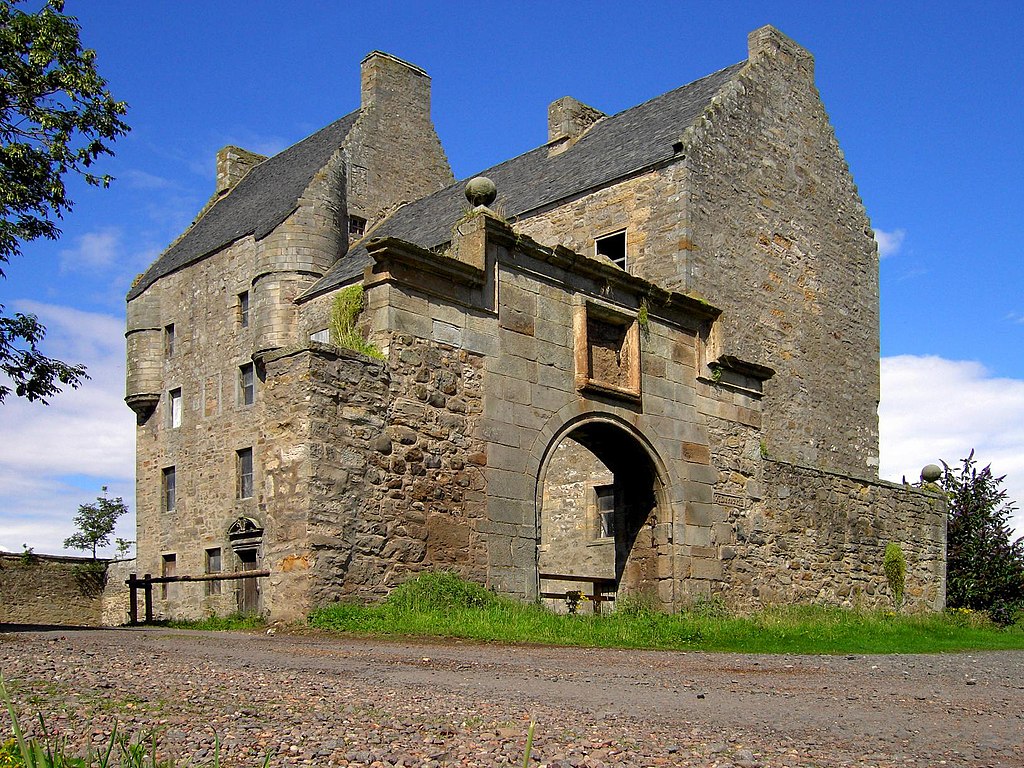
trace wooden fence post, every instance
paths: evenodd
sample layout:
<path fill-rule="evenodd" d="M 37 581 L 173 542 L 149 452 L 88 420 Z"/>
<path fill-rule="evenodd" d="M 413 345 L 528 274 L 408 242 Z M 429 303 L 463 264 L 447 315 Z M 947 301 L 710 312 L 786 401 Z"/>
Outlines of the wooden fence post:
<path fill-rule="evenodd" d="M 152 582 L 152 575 L 147 573 L 144 577 L 145 616 L 145 624 L 152 624 L 153 620 Z"/>
<path fill-rule="evenodd" d="M 130 573 L 127 582 L 129 590 L 129 624 L 135 627 L 138 623 L 138 601 L 137 597 L 138 581 L 136 573 Z"/>

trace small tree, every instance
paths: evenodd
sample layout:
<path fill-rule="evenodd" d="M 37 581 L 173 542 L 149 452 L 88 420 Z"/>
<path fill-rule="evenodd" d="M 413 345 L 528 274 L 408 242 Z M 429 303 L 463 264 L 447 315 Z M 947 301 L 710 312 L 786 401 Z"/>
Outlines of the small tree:
<path fill-rule="evenodd" d="M 129 511 L 120 496 L 112 499 L 107 497 L 107 486 L 102 487 L 103 495 L 97 497 L 96 502 L 80 505 L 74 521 L 78 531 L 63 542 L 66 548 L 86 551 L 91 550 L 93 559 L 97 559 L 97 548 L 108 545 L 118 519 Z"/>
<path fill-rule="evenodd" d="M 1024 607 L 1024 537 L 1013 540 L 1008 521 L 1015 509 L 1014 503 L 1007 501 L 1007 492 L 1001 486 L 1006 476 L 995 477 L 989 465 L 978 471 L 973 450 L 956 471 L 943 461 L 944 470 L 940 483 L 949 498 L 947 538 L 947 604 L 951 607 L 962 607 L 986 612 L 998 623 L 1010 623 L 1016 610 Z"/>

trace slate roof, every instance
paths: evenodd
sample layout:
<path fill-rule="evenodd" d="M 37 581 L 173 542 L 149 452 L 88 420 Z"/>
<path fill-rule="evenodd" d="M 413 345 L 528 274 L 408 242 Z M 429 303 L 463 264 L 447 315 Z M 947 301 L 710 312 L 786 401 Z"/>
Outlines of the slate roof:
<path fill-rule="evenodd" d="M 507 218 L 517 217 L 546 205 L 625 176 L 669 159 L 674 155 L 673 147 L 685 129 L 699 118 L 715 95 L 747 62 L 741 62 L 597 122 L 572 148 L 550 158 L 545 145 L 479 173 L 495 181 L 499 202 Z M 464 194 L 465 181 L 461 181 L 403 207 L 371 233 L 373 237 L 395 237 L 431 249 L 450 240 L 452 226 L 467 206 Z M 312 296 L 358 279 L 371 259 L 363 245 L 352 249 L 322 278 L 303 295 Z"/>
<path fill-rule="evenodd" d="M 267 235 L 296 209 L 298 200 L 316 173 L 342 144 L 359 114 L 357 110 L 334 122 L 303 140 L 252 168 L 225 197 L 221 198 L 149 267 L 126 297 L 131 301 L 159 278 L 201 259 L 239 239 L 250 234 L 259 239 Z"/>

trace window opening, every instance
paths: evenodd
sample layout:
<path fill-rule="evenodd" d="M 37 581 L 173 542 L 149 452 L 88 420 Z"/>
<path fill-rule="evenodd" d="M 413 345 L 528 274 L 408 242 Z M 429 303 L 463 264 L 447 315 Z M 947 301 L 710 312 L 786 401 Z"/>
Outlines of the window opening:
<path fill-rule="evenodd" d="M 614 486 L 610 485 L 594 487 L 597 514 L 596 519 L 596 534 L 598 538 L 607 538 L 615 536 L 614 523 L 615 499 Z"/>
<path fill-rule="evenodd" d="M 349 215 L 349 231 L 350 239 L 358 239 L 364 235 L 366 226 L 366 219 L 353 215 Z"/>
<path fill-rule="evenodd" d="M 176 554 L 171 553 L 162 555 L 161 570 L 162 577 L 171 577 L 176 575 Z M 169 584 L 163 583 L 161 586 L 161 595 L 163 599 L 167 599 L 169 591 Z"/>
<path fill-rule="evenodd" d="M 249 323 L 249 291 L 243 291 L 238 296 L 238 319 L 239 323 L 242 328 L 248 327 Z"/>
<path fill-rule="evenodd" d="M 251 405 L 254 403 L 255 391 L 255 375 L 253 363 L 248 363 L 240 366 L 239 373 L 239 396 L 240 404 L 245 405 Z"/>
<path fill-rule="evenodd" d="M 222 553 L 220 547 L 206 549 L 205 554 L 205 572 L 208 574 L 219 574 L 222 570 Z M 221 581 L 206 581 L 205 591 L 207 595 L 217 595 L 221 594 Z"/>
<path fill-rule="evenodd" d="M 182 420 L 182 391 L 179 387 L 169 391 L 169 422 L 171 428 L 177 428 L 181 426 Z"/>
<path fill-rule="evenodd" d="M 251 448 L 248 448 L 237 451 L 238 485 L 238 498 L 249 498 L 253 496 L 253 454 Z"/>
<path fill-rule="evenodd" d="M 169 324 L 164 327 L 164 345 L 165 357 L 169 358 L 174 356 L 175 350 L 175 328 L 174 324 Z"/>
<path fill-rule="evenodd" d="M 163 510 L 166 512 L 173 512 L 176 508 L 176 470 L 173 466 L 162 469 L 162 492 Z"/>
<path fill-rule="evenodd" d="M 622 231 L 596 238 L 595 243 L 595 251 L 597 255 L 604 256 L 608 258 L 623 270 L 627 270 L 626 231 Z"/>

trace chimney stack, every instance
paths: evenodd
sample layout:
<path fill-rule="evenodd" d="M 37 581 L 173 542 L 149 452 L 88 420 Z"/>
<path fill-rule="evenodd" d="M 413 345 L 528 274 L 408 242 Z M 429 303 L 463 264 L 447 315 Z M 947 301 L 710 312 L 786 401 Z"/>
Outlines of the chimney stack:
<path fill-rule="evenodd" d="M 228 145 L 218 151 L 216 157 L 216 197 L 223 196 L 239 182 L 252 167 L 267 159 L 266 157 L 243 149 L 236 146 Z"/>
<path fill-rule="evenodd" d="M 364 109 L 370 105 L 391 102 L 402 104 L 406 109 L 413 109 L 420 113 L 429 115 L 431 80 L 424 70 L 389 54 L 375 50 L 366 56 L 361 63 L 361 105 Z"/>
<path fill-rule="evenodd" d="M 571 146 L 596 122 L 605 115 L 600 111 L 581 102 L 571 97 L 567 96 L 550 103 L 548 111 L 548 139 L 549 157 L 558 154 Z"/>

